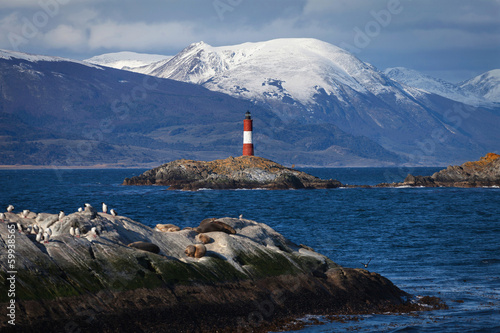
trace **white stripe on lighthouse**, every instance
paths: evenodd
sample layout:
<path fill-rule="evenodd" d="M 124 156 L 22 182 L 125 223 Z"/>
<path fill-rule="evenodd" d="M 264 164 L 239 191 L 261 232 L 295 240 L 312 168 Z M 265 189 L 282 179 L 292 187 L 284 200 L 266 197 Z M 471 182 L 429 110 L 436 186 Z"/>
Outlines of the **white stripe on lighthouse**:
<path fill-rule="evenodd" d="M 252 131 L 244 131 L 243 136 L 243 143 L 246 144 L 252 144 Z"/>

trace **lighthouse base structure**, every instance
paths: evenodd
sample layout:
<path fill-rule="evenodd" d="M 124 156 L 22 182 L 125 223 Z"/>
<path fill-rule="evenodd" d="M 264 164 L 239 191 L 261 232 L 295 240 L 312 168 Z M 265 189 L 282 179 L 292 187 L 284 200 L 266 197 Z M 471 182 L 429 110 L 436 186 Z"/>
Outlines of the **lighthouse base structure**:
<path fill-rule="evenodd" d="M 244 143 L 243 146 L 243 156 L 254 156 L 254 151 L 253 144 Z"/>

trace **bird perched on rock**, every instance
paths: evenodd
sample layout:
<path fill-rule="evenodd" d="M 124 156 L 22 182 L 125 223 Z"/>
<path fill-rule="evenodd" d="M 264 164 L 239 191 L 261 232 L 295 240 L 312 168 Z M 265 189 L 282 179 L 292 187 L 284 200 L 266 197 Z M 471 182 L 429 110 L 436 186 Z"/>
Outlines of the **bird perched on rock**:
<path fill-rule="evenodd" d="M 9 205 L 7 208 L 7 212 L 9 212 L 9 213 L 13 211 L 14 210 L 14 206 L 13 205 Z"/>
<path fill-rule="evenodd" d="M 75 236 L 75 228 L 74 227 L 70 227 L 70 230 L 69 231 L 71 236 Z"/>
<path fill-rule="evenodd" d="M 117 216 L 117 213 L 115 209 L 111 209 L 110 212 L 112 216 Z"/>
<path fill-rule="evenodd" d="M 0 213 L 0 221 L 3 222 L 5 222 L 3 221 L 7 218 L 6 217 L 4 213 Z"/>
<path fill-rule="evenodd" d="M 58 216 L 60 222 L 65 216 L 65 215 L 64 211 L 61 210 Z"/>
<path fill-rule="evenodd" d="M 82 212 L 83 210 L 82 206 L 81 208 L 80 206 L 78 209 L 78 212 Z"/>
<path fill-rule="evenodd" d="M 243 214 L 239 215 L 239 220 L 242 220 L 243 218 Z"/>
<path fill-rule="evenodd" d="M 49 243 L 50 236 L 46 231 L 43 235 L 44 242 L 45 244 Z"/>
<path fill-rule="evenodd" d="M 89 207 L 89 208 L 93 207 L 88 203 L 85 203 L 84 206 L 85 208 Z"/>
<path fill-rule="evenodd" d="M 38 226 L 38 225 L 35 224 L 33 227 L 33 230 L 36 235 L 39 231 L 40 229 Z"/>
<path fill-rule="evenodd" d="M 77 228 L 75 228 L 75 235 L 78 239 L 80 236 L 80 230 L 77 226 Z"/>
<path fill-rule="evenodd" d="M 107 213 L 108 206 L 103 202 L 101 203 L 102 205 L 102 211 L 103 213 Z"/>
<path fill-rule="evenodd" d="M 97 230 L 96 227 L 92 227 L 90 233 L 87 235 L 89 236 L 91 240 L 96 239 L 97 239 L 98 235 L 99 235 Z"/>
<path fill-rule="evenodd" d="M 28 225 L 27 230 L 26 228 L 26 233 L 29 234 L 31 234 L 33 227 L 32 225 Z"/>
<path fill-rule="evenodd" d="M 19 223 L 17 223 L 17 228 L 20 233 L 22 233 L 23 232 L 22 225 Z"/>
<path fill-rule="evenodd" d="M 22 215 L 24 218 L 27 218 L 30 212 L 29 210 L 23 210 Z"/>
<path fill-rule="evenodd" d="M 49 236 L 53 235 L 52 234 L 52 232 L 51 228 L 47 228 L 47 230 L 46 231 Z"/>
<path fill-rule="evenodd" d="M 37 233 L 36 237 L 36 241 L 39 242 L 41 242 L 42 238 L 42 232 L 40 231 L 41 232 Z"/>

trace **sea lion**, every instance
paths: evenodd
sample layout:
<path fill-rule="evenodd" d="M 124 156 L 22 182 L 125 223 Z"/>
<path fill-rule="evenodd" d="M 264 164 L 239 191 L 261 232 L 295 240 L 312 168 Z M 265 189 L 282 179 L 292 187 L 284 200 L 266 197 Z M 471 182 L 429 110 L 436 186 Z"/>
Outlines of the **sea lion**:
<path fill-rule="evenodd" d="M 157 224 L 155 227 L 155 229 L 161 232 L 174 232 L 182 230 L 179 227 L 172 224 Z"/>
<path fill-rule="evenodd" d="M 192 257 L 199 258 L 203 257 L 206 253 L 206 249 L 205 245 L 201 244 L 198 244 L 194 245 L 190 245 L 186 248 L 185 252 L 188 257 Z"/>
<path fill-rule="evenodd" d="M 205 234 L 198 234 L 196 237 L 197 240 L 204 244 L 208 244 L 208 243 L 212 242 L 212 238 Z"/>
<path fill-rule="evenodd" d="M 200 226 L 210 223 L 214 222 L 217 219 L 215 218 L 209 218 L 202 220 L 199 225 Z"/>
<path fill-rule="evenodd" d="M 194 255 L 196 251 L 196 247 L 193 245 L 188 245 L 185 250 L 185 254 L 189 257 L 194 257 Z"/>
<path fill-rule="evenodd" d="M 126 246 L 134 248 L 141 250 L 151 252 L 157 254 L 160 252 L 160 248 L 156 245 L 152 243 L 148 242 L 140 241 L 136 241 L 138 242 L 131 243 Z"/>
<path fill-rule="evenodd" d="M 228 234 L 236 234 L 236 233 L 235 229 L 225 223 L 219 221 L 211 220 L 213 221 L 204 222 L 205 220 L 200 223 L 200 224 L 195 230 L 200 233 L 217 232 L 224 232 Z"/>
<path fill-rule="evenodd" d="M 205 245 L 201 244 L 196 244 L 195 246 L 196 250 L 195 254 L 195 258 L 200 258 L 206 255 L 206 249 Z"/>

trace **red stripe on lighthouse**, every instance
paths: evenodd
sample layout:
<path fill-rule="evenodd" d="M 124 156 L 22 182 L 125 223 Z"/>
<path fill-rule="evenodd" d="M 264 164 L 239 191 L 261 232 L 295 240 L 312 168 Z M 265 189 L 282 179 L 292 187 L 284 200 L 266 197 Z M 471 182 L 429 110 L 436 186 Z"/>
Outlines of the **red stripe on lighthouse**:
<path fill-rule="evenodd" d="M 243 142 L 243 156 L 252 156 L 254 155 L 254 151 L 252 137 L 252 122 L 253 122 L 251 118 L 250 112 L 247 111 L 245 115 L 244 123 Z"/>
<path fill-rule="evenodd" d="M 245 119 L 244 122 L 244 131 L 252 131 L 252 121 L 253 123 L 252 119 Z"/>

